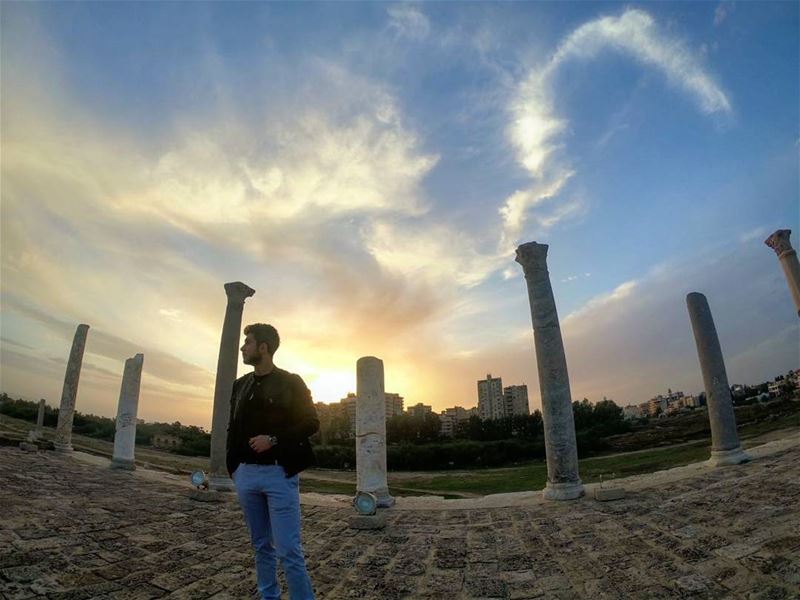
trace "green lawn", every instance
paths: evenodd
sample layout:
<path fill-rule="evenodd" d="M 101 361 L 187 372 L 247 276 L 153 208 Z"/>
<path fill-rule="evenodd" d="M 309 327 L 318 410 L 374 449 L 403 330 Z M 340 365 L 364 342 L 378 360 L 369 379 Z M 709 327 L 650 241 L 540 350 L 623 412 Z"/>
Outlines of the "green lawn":
<path fill-rule="evenodd" d="M 450 497 L 468 497 L 496 493 L 539 490 L 544 488 L 546 481 L 546 466 L 544 462 L 533 462 L 513 467 L 447 472 L 390 472 L 388 478 L 390 493 L 400 496 L 435 494 Z M 589 483 L 663 470 L 705 460 L 710 456 L 709 440 L 685 444 L 580 460 L 579 468 L 582 481 Z M 301 491 L 352 495 L 355 491 L 355 473 L 351 471 L 310 470 L 301 479 Z M 208 459 L 203 457 L 185 457 L 145 447 L 136 447 L 137 464 L 174 472 L 188 472 L 195 469 L 208 469 Z M 759 438 L 784 428 L 798 426 L 797 414 L 789 417 L 743 426 L 739 432 L 747 447 L 760 443 Z M 73 441 L 74 448 L 110 457 L 114 444 L 75 434 Z M 4 415 L 0 420 L 0 431 L 7 436 L 23 437 L 33 424 Z M 45 431 L 45 438 L 52 438 L 53 429 Z"/>

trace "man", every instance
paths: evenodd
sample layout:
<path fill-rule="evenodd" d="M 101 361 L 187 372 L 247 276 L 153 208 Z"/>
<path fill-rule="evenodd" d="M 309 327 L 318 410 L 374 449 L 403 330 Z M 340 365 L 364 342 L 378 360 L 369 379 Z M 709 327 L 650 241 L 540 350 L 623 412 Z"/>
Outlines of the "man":
<path fill-rule="evenodd" d="M 227 468 L 235 484 L 255 552 L 258 589 L 263 600 L 281 599 L 277 577 L 277 558 L 282 561 L 291 600 L 313 600 L 314 594 L 306 568 L 301 542 L 299 487 L 299 473 L 315 461 L 308 438 L 319 429 L 319 421 L 308 389 L 299 376 L 275 367 L 273 357 L 281 342 L 277 331 L 272 325 L 257 323 L 244 327 L 245 341 L 241 349 L 243 361 L 255 369 L 234 382 L 227 442 Z"/>

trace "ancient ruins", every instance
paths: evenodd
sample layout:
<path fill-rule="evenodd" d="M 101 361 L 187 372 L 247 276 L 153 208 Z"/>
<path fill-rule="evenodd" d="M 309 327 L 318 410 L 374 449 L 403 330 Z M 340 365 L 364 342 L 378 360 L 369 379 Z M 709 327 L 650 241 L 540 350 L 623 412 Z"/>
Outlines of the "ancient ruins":
<path fill-rule="evenodd" d="M 799 317 L 800 315 L 800 262 L 798 258 L 796 250 L 791 246 L 790 238 L 791 230 L 787 229 L 781 229 L 776 231 L 765 240 L 765 244 L 774 250 L 778 258 L 785 275 Z"/>
<path fill-rule="evenodd" d="M 357 395 L 356 430 L 357 491 L 373 493 L 377 498 L 379 508 L 391 507 L 395 501 L 389 494 L 387 479 L 386 434 L 384 371 L 383 361 L 374 357 L 362 357 L 357 362 Z"/>
<path fill-rule="evenodd" d="M 136 428 L 141 378 L 144 356 L 140 353 L 134 357 L 127 359 L 125 363 L 119 399 L 116 421 L 116 430 L 114 440 L 114 449 L 110 467 L 131 470 L 135 470 L 135 450 Z"/>
<path fill-rule="evenodd" d="M 708 463 L 715 466 L 745 463 L 749 458 L 739 443 L 731 394 L 720 344 L 708 302 L 704 294 L 693 292 L 688 294 L 686 300 L 701 367 L 706 395 L 712 436 L 711 457 Z"/>
<path fill-rule="evenodd" d="M 62 395 L 58 416 L 58 421 L 54 445 L 57 452 L 72 452 L 71 440 L 76 398 L 89 326 L 85 324 L 79 324 L 75 333 L 68 361 L 64 381 Z"/>
<path fill-rule="evenodd" d="M 522 265 L 526 281 L 530 304 L 542 406 L 548 479 L 544 494 L 546 498 L 556 500 L 571 500 L 579 497 L 585 493 L 578 472 L 578 459 L 570 388 L 566 360 L 559 322 L 546 262 L 548 245 L 531 242 L 518 246 L 515 260 Z"/>
<path fill-rule="evenodd" d="M 380 510 L 374 523 L 353 525 L 354 511 L 347 497 L 306 493 L 303 498 L 303 529 L 310 573 L 319 598 L 348 599 L 356 589 L 363 598 L 646 598 L 705 597 L 788 598 L 800 595 L 800 484 L 800 445 L 796 438 L 772 441 L 745 451 L 740 443 L 721 346 L 706 296 L 695 291 L 685 297 L 706 392 L 711 433 L 711 457 L 707 462 L 618 480 L 616 489 L 581 483 L 567 363 L 547 263 L 548 245 L 532 242 L 519 245 L 515 256 L 526 278 L 541 394 L 548 481 L 544 490 L 464 500 L 392 497 L 389 492 L 386 447 L 384 363 L 370 355 L 357 360 L 356 490 L 374 495 Z M 0 527 L 0 593 L 7 598 L 87 597 L 132 598 L 239 598 L 251 596 L 255 579 L 247 533 L 237 504 L 214 492 L 234 489 L 225 467 L 225 448 L 232 387 L 237 371 L 244 302 L 256 292 L 241 282 L 225 283 L 227 302 L 215 384 L 209 482 L 216 503 L 195 502 L 202 493 L 186 494 L 187 482 L 145 469 L 135 470 L 135 432 L 144 356 L 126 359 L 120 391 L 112 460 L 72 452 L 72 423 L 89 325 L 77 326 L 67 365 L 54 445 L 59 454 L 36 452 L 43 427 L 46 402 L 40 400 L 36 426 L 25 445 L 29 452 L 0 447 L 0 500 L 4 514 Z M 786 230 L 777 230 L 766 242 L 780 258 L 795 304 L 800 311 L 800 268 Z M 567 506 L 549 500 L 572 500 Z"/>
<path fill-rule="evenodd" d="M 211 448 L 209 482 L 209 489 L 220 491 L 230 491 L 234 489 L 234 485 L 227 472 L 226 461 L 226 441 L 230 415 L 230 405 L 233 386 L 236 377 L 239 360 L 239 348 L 244 301 L 255 294 L 255 290 L 240 282 L 225 283 L 224 287 L 227 297 L 227 303 L 221 337 L 214 395 L 211 437 Z"/>

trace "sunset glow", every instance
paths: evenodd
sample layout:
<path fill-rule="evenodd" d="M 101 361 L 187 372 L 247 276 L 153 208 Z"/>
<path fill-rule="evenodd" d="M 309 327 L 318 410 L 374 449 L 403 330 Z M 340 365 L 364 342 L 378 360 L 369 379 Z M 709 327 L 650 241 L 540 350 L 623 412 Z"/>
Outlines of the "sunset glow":
<path fill-rule="evenodd" d="M 490 372 L 508 384 L 527 383 L 532 409 L 540 405 L 527 291 L 513 251 L 523 241 L 549 243 L 548 265 L 561 321 L 573 396 L 640 403 L 669 387 L 696 394 L 702 385 L 684 300 L 688 291 L 703 291 L 714 312 L 732 383 L 760 382 L 800 365 L 800 329 L 780 267 L 763 240 L 777 228 L 791 228 L 800 247 L 797 3 L 744 4 L 716 19 L 714 4 L 478 3 L 5 3 L 2 12 L 2 253 L 0 385 L 8 394 L 58 405 L 71 340 L 78 323 L 91 324 L 76 410 L 114 416 L 125 358 L 144 352 L 140 417 L 209 426 L 227 282 L 242 281 L 257 291 L 245 304 L 243 323 L 271 322 L 282 334 L 276 365 L 302 375 L 317 401 L 334 402 L 356 389 L 355 362 L 363 355 L 384 360 L 387 390 L 438 409 L 477 404 L 476 382 Z"/>

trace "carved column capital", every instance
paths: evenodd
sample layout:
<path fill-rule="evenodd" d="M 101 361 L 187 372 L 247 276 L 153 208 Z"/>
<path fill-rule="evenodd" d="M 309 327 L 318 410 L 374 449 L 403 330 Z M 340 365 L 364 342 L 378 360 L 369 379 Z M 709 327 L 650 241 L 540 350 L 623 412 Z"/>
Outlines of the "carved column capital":
<path fill-rule="evenodd" d="M 516 262 L 521 264 L 525 273 L 542 270 L 547 271 L 547 266 L 546 258 L 549 246 L 546 244 L 540 244 L 536 242 L 529 242 L 520 245 L 516 250 Z"/>
<path fill-rule="evenodd" d="M 229 301 L 230 302 L 244 303 L 245 299 L 254 295 L 255 291 L 244 283 L 240 282 L 232 282 L 224 284 L 225 291 Z"/>
<path fill-rule="evenodd" d="M 775 252 L 779 258 L 784 254 L 793 250 L 790 240 L 791 229 L 781 229 L 776 231 L 766 239 L 764 243 L 775 251 Z"/>

